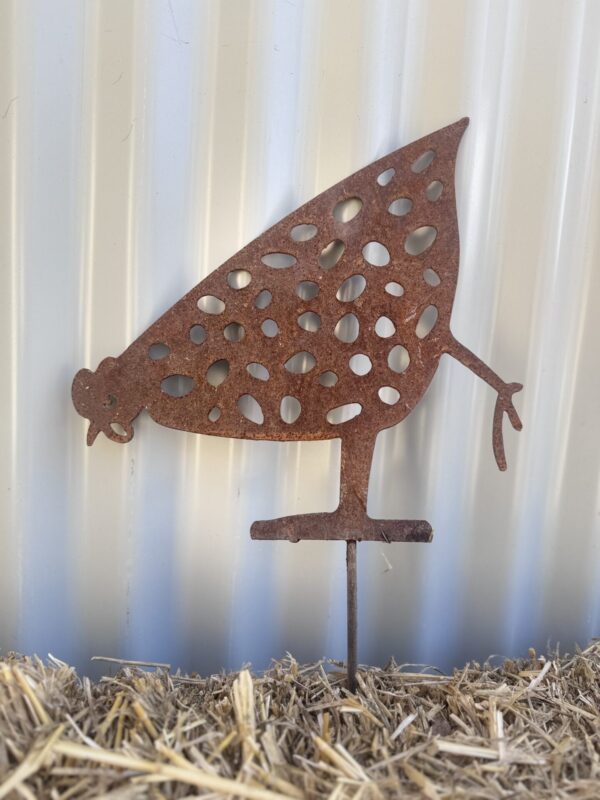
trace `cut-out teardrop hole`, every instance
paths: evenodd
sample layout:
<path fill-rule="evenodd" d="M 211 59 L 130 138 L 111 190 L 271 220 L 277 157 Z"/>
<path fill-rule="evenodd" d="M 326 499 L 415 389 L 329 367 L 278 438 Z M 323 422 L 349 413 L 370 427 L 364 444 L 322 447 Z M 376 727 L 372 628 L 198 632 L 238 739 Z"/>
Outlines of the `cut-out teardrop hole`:
<path fill-rule="evenodd" d="M 375 334 L 381 338 L 388 338 L 394 335 L 396 329 L 394 324 L 391 319 L 385 316 L 382 316 L 377 319 L 375 326 Z"/>
<path fill-rule="evenodd" d="M 270 304 L 272 300 L 272 296 L 271 292 L 265 289 L 260 292 L 257 296 L 255 300 L 255 307 L 260 310 L 267 308 Z"/>
<path fill-rule="evenodd" d="M 401 297 L 404 293 L 404 289 L 400 283 L 394 282 L 388 282 L 385 287 L 385 292 L 392 296 L 397 297 Z"/>
<path fill-rule="evenodd" d="M 415 160 L 411 166 L 411 170 L 415 173 L 420 173 L 424 171 L 433 161 L 435 157 L 435 152 L 432 150 L 428 150 L 423 153 Z"/>
<path fill-rule="evenodd" d="M 391 202 L 388 208 L 388 212 L 394 216 L 398 216 L 399 217 L 404 216 L 410 212 L 413 205 L 412 201 L 409 198 L 401 197 L 396 199 Z"/>
<path fill-rule="evenodd" d="M 341 240 L 337 239 L 332 241 L 323 248 L 319 257 L 319 263 L 322 268 L 328 270 L 335 266 L 339 261 L 344 253 L 345 247 L 344 243 Z"/>
<path fill-rule="evenodd" d="M 198 308 L 206 314 L 217 315 L 222 313 L 225 309 L 225 303 L 218 297 L 211 295 L 204 295 L 198 299 L 197 304 Z"/>
<path fill-rule="evenodd" d="M 264 335 L 269 338 L 273 338 L 277 336 L 279 332 L 279 328 L 277 324 L 273 319 L 267 319 L 262 322 L 261 329 Z"/>
<path fill-rule="evenodd" d="M 294 374 L 305 374 L 312 370 L 316 363 L 315 357 L 310 353 L 306 351 L 302 351 L 293 355 L 286 361 L 284 366 L 287 371 Z"/>
<path fill-rule="evenodd" d="M 287 424 L 293 424 L 299 418 L 301 411 L 301 403 L 296 397 L 288 395 L 283 397 L 280 404 L 280 415 L 282 420 Z"/>
<path fill-rule="evenodd" d="M 327 421 L 331 424 L 336 425 L 344 423 L 349 421 L 357 416 L 361 413 L 362 409 L 361 405 L 357 403 L 348 403 L 330 410 L 327 414 Z"/>
<path fill-rule="evenodd" d="M 362 248 L 362 254 L 366 262 L 377 267 L 386 266 L 390 261 L 390 254 L 387 248 L 382 243 L 375 241 L 370 241 Z"/>
<path fill-rule="evenodd" d="M 214 407 L 209 411 L 208 418 L 210 422 L 215 422 L 219 420 L 221 416 L 221 411 L 218 407 Z"/>
<path fill-rule="evenodd" d="M 372 368 L 372 363 L 370 358 L 365 354 L 360 353 L 352 356 L 349 360 L 349 367 L 354 374 L 361 376 L 368 374 Z"/>
<path fill-rule="evenodd" d="M 423 277 L 426 283 L 432 287 L 436 287 L 440 284 L 441 280 L 438 274 L 432 268 L 426 268 L 423 273 Z"/>
<path fill-rule="evenodd" d="M 248 373 L 254 378 L 263 381 L 267 381 L 270 376 L 268 369 L 263 365 L 257 362 L 250 362 L 246 368 Z"/>
<path fill-rule="evenodd" d="M 200 325 L 195 325 L 190 328 L 189 334 L 191 340 L 194 344 L 198 345 L 202 344 L 206 339 L 206 332 L 204 328 Z"/>
<path fill-rule="evenodd" d="M 206 380 L 211 386 L 216 387 L 222 384 L 228 376 L 230 368 L 228 360 L 222 359 L 213 363 L 208 369 L 206 373 Z"/>
<path fill-rule="evenodd" d="M 170 354 L 171 350 L 166 344 L 162 343 L 154 343 L 149 349 L 148 354 L 151 360 L 160 360 L 164 358 Z"/>
<path fill-rule="evenodd" d="M 323 387 L 330 388 L 336 385 L 338 381 L 338 376 L 334 372 L 330 371 L 324 371 L 319 377 L 319 382 Z"/>
<path fill-rule="evenodd" d="M 238 399 L 237 404 L 238 409 L 244 418 L 245 418 L 249 421 L 258 425 L 262 425 L 264 421 L 264 415 L 261 407 L 257 400 L 252 395 L 244 394 Z"/>
<path fill-rule="evenodd" d="M 242 324 L 236 322 L 232 322 L 225 327 L 223 333 L 226 340 L 230 342 L 239 342 L 244 338 L 245 334 L 245 330 Z"/>
<path fill-rule="evenodd" d="M 248 286 L 252 279 L 251 273 L 243 269 L 237 269 L 229 272 L 227 278 L 227 283 L 232 289 L 239 290 Z"/>
<path fill-rule="evenodd" d="M 317 233 L 317 227 L 312 224 L 300 224 L 293 227 L 290 233 L 292 239 L 297 242 L 302 242 L 311 240 Z"/>
<path fill-rule="evenodd" d="M 416 328 L 416 334 L 418 338 L 422 339 L 429 335 L 437 322 L 438 316 L 438 309 L 433 305 L 428 305 L 423 311 L 418 320 Z"/>
<path fill-rule="evenodd" d="M 169 396 L 179 398 L 186 396 L 196 387 L 196 383 L 193 378 L 185 375 L 177 374 L 169 376 L 162 380 L 161 385 L 161 391 Z"/>
<path fill-rule="evenodd" d="M 354 219 L 361 211 L 363 204 L 361 199 L 357 197 L 351 197 L 340 201 L 336 205 L 333 210 L 334 219 L 338 222 L 347 223 Z"/>
<path fill-rule="evenodd" d="M 400 392 L 393 387 L 389 386 L 385 386 L 378 389 L 378 394 L 381 401 L 388 405 L 396 405 L 400 398 Z"/>
<path fill-rule="evenodd" d="M 390 351 L 388 355 L 388 365 L 391 370 L 399 374 L 405 372 L 410 363 L 410 357 L 406 348 L 401 345 L 395 345 Z"/>
<path fill-rule="evenodd" d="M 377 179 L 377 183 L 381 186 L 385 186 L 389 184 L 392 180 L 395 174 L 395 168 L 389 168 L 378 175 Z"/>
<path fill-rule="evenodd" d="M 405 249 L 408 254 L 414 256 L 422 254 L 432 246 L 437 236 L 437 229 L 431 226 L 422 226 L 413 231 L 406 237 L 405 244 Z"/>
<path fill-rule="evenodd" d="M 334 330 L 334 334 L 341 342 L 350 343 L 354 342 L 359 337 L 360 327 L 358 319 L 354 314 L 345 314 L 337 323 Z"/>
<path fill-rule="evenodd" d="M 128 432 L 121 423 L 115 422 L 111 422 L 110 427 L 114 433 L 115 433 L 119 436 L 127 436 Z"/>
<path fill-rule="evenodd" d="M 439 180 L 435 180 L 428 185 L 426 189 L 426 196 L 429 201 L 434 202 L 438 200 L 441 196 L 443 189 L 443 184 Z"/>
<path fill-rule="evenodd" d="M 300 328 L 308 332 L 315 332 L 319 330 L 321 326 L 321 318 L 316 312 L 305 312 L 299 316 L 297 321 Z"/>
<path fill-rule="evenodd" d="M 314 299 L 318 295 L 319 291 L 319 286 L 317 283 L 310 281 L 302 281 L 297 285 L 296 292 L 301 299 L 306 301 Z"/>
<path fill-rule="evenodd" d="M 262 256 L 261 261 L 268 267 L 276 269 L 288 268 L 293 266 L 297 263 L 295 257 L 291 254 L 280 252 L 275 252 L 271 253 L 268 253 Z"/>
<path fill-rule="evenodd" d="M 339 301 L 344 302 L 351 302 L 357 299 L 363 292 L 366 286 L 366 280 L 362 274 L 356 274 L 349 277 L 342 283 L 337 292 L 336 296 Z"/>

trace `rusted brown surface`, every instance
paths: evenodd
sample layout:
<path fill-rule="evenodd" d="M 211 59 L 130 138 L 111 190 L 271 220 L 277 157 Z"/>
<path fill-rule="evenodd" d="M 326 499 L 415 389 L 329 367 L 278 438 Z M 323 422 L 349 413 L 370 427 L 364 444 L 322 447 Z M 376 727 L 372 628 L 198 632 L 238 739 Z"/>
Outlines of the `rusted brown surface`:
<path fill-rule="evenodd" d="M 350 692 L 356 692 L 357 684 L 356 674 L 357 670 L 357 630 L 358 626 L 357 605 L 357 542 L 353 540 L 348 540 L 346 548 L 347 594 L 347 649 L 348 653 L 347 662 L 348 688 Z"/>
<path fill-rule="evenodd" d="M 258 539 L 337 539 L 395 541 L 430 541 L 432 528 L 424 521 L 375 521 L 366 515 L 367 486 L 376 433 L 399 422 L 415 407 L 429 385 L 443 353 L 454 356 L 499 392 L 493 424 L 493 449 L 500 469 L 506 469 L 502 438 L 504 412 L 516 429 L 521 425 L 511 397 L 522 386 L 505 382 L 451 335 L 450 320 L 459 267 L 459 241 L 454 190 L 454 168 L 457 149 L 468 121 L 462 120 L 394 152 L 345 179 L 293 212 L 229 259 L 181 299 L 120 355 L 102 361 L 95 373 L 83 369 L 74 378 L 72 394 L 76 410 L 90 421 L 88 444 L 101 431 L 114 441 L 128 442 L 133 435 L 133 420 L 145 407 L 156 422 L 176 429 L 228 437 L 280 440 L 342 439 L 342 471 L 340 505 L 336 512 L 253 523 L 251 536 Z M 360 414 L 340 423 L 327 417 L 335 408 L 355 403 Z M 438 320 L 424 336 L 420 317 L 434 307 Z M 427 240 L 413 232 L 426 228 L 437 237 L 422 253 L 414 253 Z M 324 373 L 336 375 L 336 385 L 322 385 Z M 260 406 L 260 413 L 252 419 L 250 396 Z M 363 250 L 372 241 L 382 247 Z M 123 426 L 120 434 L 110 424 Z"/>

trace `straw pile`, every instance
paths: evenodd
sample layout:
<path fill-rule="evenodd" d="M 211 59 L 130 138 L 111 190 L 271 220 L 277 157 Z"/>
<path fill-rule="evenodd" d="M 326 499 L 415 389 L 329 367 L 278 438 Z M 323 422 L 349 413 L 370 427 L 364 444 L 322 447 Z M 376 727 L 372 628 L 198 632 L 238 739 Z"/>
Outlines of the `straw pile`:
<path fill-rule="evenodd" d="M 390 664 L 386 669 L 368 668 L 359 673 L 359 694 L 350 697 L 344 688 L 344 674 L 325 662 L 303 667 L 290 658 L 277 663 L 264 675 L 252 676 L 249 671 L 200 679 L 171 674 L 167 668 L 148 671 L 129 666 L 95 684 L 78 678 L 73 669 L 51 657 L 48 662 L 11 655 L 0 661 L 0 798 L 133 798 L 232 797 L 271 800 L 278 798 L 446 798 L 599 798 L 600 790 L 600 646 L 600 641 L 573 656 L 538 658 L 532 650 L 529 661 L 507 661 L 501 666 L 471 664 L 450 676 Z"/>

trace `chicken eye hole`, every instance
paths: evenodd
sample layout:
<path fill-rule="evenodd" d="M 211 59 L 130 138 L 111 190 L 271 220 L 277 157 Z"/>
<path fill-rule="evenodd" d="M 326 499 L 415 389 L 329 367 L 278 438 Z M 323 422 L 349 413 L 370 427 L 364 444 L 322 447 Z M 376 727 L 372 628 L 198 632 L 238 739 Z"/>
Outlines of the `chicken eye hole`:
<path fill-rule="evenodd" d="M 108 394 L 105 399 L 102 405 L 106 408 L 114 408 L 117 404 L 117 399 L 114 395 L 110 394 Z"/>

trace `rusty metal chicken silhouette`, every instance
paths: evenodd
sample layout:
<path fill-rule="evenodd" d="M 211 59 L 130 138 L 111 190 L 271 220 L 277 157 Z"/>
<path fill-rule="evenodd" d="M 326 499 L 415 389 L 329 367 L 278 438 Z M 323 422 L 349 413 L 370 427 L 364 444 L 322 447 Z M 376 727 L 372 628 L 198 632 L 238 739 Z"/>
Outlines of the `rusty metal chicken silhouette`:
<path fill-rule="evenodd" d="M 348 587 L 349 685 L 356 688 L 356 541 L 431 541 L 432 527 L 423 520 L 372 520 L 367 514 L 367 489 L 376 433 L 405 419 L 430 385 L 442 354 L 450 354 L 489 384 L 498 394 L 493 421 L 493 450 L 500 470 L 506 469 L 502 431 L 504 412 L 516 430 L 522 427 L 511 397 L 523 386 L 505 382 L 451 334 L 450 321 L 459 268 L 459 241 L 454 188 L 455 158 L 469 119 L 463 119 L 376 161 L 312 199 L 239 251 L 183 297 L 116 358 L 104 358 L 94 374 L 85 368 L 76 374 L 71 392 L 76 410 L 90 421 L 87 439 L 90 446 L 100 431 L 115 442 L 127 442 L 133 437 L 133 421 L 143 408 L 159 424 L 187 431 L 229 437 L 287 441 L 341 438 L 341 477 L 339 506 L 334 512 L 298 515 L 252 524 L 253 539 L 334 539 L 347 541 Z"/>

